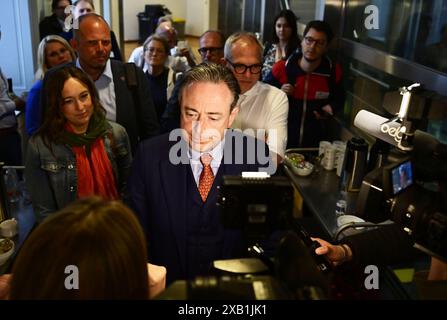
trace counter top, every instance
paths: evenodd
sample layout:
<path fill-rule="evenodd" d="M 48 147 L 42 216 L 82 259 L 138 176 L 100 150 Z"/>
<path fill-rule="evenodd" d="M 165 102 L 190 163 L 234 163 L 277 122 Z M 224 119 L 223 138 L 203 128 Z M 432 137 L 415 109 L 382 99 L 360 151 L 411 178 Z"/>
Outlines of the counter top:
<path fill-rule="evenodd" d="M 337 218 L 335 212 L 337 201 L 344 198 L 347 202 L 346 214 L 353 214 L 355 210 L 355 201 L 358 194 L 348 193 L 343 195 L 340 191 L 339 186 L 339 178 L 334 170 L 330 171 L 320 168 L 309 176 L 303 177 L 296 175 L 286 166 L 284 166 L 284 171 L 291 180 L 296 189 L 298 190 L 307 206 L 329 236 L 334 237 L 338 229 L 337 222 Z"/>
<path fill-rule="evenodd" d="M 0 275 L 5 273 L 9 273 L 13 261 L 18 251 L 21 247 L 28 236 L 33 227 L 35 223 L 35 219 L 32 206 L 28 201 L 27 203 L 22 196 L 19 201 L 13 203 L 9 203 L 10 207 L 11 217 L 16 219 L 18 223 L 18 234 L 11 239 L 14 241 L 15 247 L 15 251 L 13 255 L 9 258 L 7 262 L 0 266 Z"/>

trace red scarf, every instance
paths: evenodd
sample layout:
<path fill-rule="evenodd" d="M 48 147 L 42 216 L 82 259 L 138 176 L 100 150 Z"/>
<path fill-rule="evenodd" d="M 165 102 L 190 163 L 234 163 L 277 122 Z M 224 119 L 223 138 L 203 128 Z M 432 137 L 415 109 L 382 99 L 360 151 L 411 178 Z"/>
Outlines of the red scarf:
<path fill-rule="evenodd" d="M 116 187 L 115 179 L 110 161 L 105 150 L 103 137 L 98 137 L 91 145 L 90 157 L 88 157 L 85 150 L 85 146 L 72 146 L 72 149 L 76 157 L 77 177 L 77 197 L 82 198 L 93 195 L 96 195 L 108 200 L 114 200 L 118 199 L 118 193 Z M 73 132 L 70 126 L 66 126 L 67 131 Z"/>

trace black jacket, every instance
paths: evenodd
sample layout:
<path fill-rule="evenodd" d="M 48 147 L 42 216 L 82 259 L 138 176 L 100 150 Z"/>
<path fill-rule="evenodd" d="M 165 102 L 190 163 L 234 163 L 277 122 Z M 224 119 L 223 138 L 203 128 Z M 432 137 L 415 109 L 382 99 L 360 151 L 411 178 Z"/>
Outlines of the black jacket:
<path fill-rule="evenodd" d="M 111 65 L 115 89 L 116 105 L 116 122 L 122 125 L 126 130 L 128 134 L 133 152 L 134 152 L 138 141 L 146 139 L 155 136 L 159 134 L 159 127 L 158 120 L 149 86 L 148 80 L 140 68 L 135 68 L 137 79 L 137 86 L 135 91 L 136 95 L 134 96 L 126 81 L 125 63 L 114 60 L 111 60 Z M 134 102 L 134 97 L 139 100 Z"/>
<path fill-rule="evenodd" d="M 63 31 L 63 29 L 57 18 L 57 17 L 54 13 L 53 15 L 45 17 L 39 24 L 39 26 L 40 40 L 49 35 L 60 35 Z"/>

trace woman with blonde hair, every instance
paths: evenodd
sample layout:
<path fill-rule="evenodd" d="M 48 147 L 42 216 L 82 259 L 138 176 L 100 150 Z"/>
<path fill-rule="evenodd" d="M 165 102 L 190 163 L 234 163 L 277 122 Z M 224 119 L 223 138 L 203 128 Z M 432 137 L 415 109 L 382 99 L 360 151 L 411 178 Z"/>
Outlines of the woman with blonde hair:
<path fill-rule="evenodd" d="M 40 43 L 37 52 L 37 63 L 38 67 L 35 76 L 36 81 L 28 95 L 26 105 L 26 119 L 25 123 L 27 132 L 30 136 L 34 134 L 40 126 L 42 122 L 42 109 L 40 104 L 43 79 L 47 70 L 59 65 L 76 60 L 76 56 L 74 51 L 67 41 L 62 37 L 55 35 L 48 35 Z"/>

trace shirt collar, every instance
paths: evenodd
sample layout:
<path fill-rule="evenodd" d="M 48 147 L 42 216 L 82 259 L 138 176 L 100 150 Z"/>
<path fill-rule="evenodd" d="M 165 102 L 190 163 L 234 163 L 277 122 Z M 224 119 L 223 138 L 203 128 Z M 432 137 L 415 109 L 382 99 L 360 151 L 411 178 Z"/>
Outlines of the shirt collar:
<path fill-rule="evenodd" d="M 200 162 L 200 159 L 201 155 L 207 153 L 211 155 L 212 159 L 212 165 L 215 164 L 220 164 L 222 160 L 223 156 L 223 150 L 225 143 L 225 136 L 224 139 L 219 142 L 212 150 L 204 152 L 200 152 L 195 150 L 190 147 L 188 149 L 188 157 L 191 161 L 196 162 Z"/>
<path fill-rule="evenodd" d="M 260 85 L 260 83 L 258 80 L 253 87 L 249 89 L 249 90 L 242 94 L 239 95 L 242 96 L 247 96 L 245 97 L 250 96 L 256 94 L 259 89 Z"/>
<path fill-rule="evenodd" d="M 113 74 L 112 72 L 110 59 L 108 59 L 104 70 L 100 77 L 105 76 L 110 79 L 113 80 Z M 79 58 L 77 58 L 76 63 L 76 67 L 84 71 L 81 65 L 80 66 L 80 62 Z"/>

